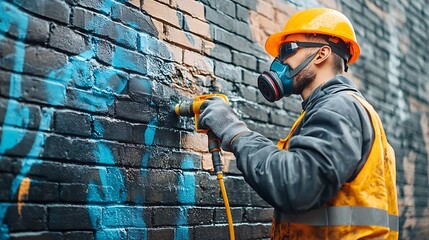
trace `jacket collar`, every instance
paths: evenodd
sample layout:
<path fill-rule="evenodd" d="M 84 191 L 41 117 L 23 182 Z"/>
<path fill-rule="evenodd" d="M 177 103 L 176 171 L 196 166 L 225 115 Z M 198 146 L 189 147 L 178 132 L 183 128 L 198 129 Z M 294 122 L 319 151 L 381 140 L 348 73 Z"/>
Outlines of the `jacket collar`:
<path fill-rule="evenodd" d="M 341 75 L 338 75 L 316 88 L 310 95 L 307 99 L 302 102 L 302 106 L 303 110 L 306 110 L 316 100 L 324 96 L 329 94 L 333 94 L 337 93 L 341 91 L 347 91 L 358 92 L 358 91 L 355 86 L 351 80 Z"/>

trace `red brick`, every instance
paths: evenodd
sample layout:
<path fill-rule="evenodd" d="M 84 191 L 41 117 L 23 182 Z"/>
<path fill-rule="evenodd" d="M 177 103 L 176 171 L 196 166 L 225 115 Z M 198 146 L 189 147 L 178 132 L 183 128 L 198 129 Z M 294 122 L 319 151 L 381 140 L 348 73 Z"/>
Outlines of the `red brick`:
<path fill-rule="evenodd" d="M 184 50 L 184 63 L 197 69 L 198 73 L 203 74 L 213 74 L 214 70 L 214 65 L 213 60 L 210 59 L 198 53 L 186 50 Z"/>
<path fill-rule="evenodd" d="M 192 150 L 198 152 L 207 152 L 208 150 L 208 141 L 207 136 L 206 134 L 192 133 L 184 133 L 182 139 L 182 148 Z"/>
<path fill-rule="evenodd" d="M 212 38 L 210 36 L 209 24 L 205 21 L 202 21 L 198 19 L 188 15 L 184 15 L 185 20 L 187 24 L 187 30 L 191 32 L 204 38 L 208 38 L 208 39 Z"/>
<path fill-rule="evenodd" d="M 128 2 L 135 6 L 139 8 L 141 7 L 140 4 L 140 0 L 131 0 Z"/>
<path fill-rule="evenodd" d="M 183 49 L 181 48 L 168 43 L 165 43 L 169 50 L 172 55 L 174 61 L 178 63 L 183 63 Z"/>
<path fill-rule="evenodd" d="M 176 12 L 176 10 L 167 5 L 157 2 L 153 0 L 145 0 L 142 6 L 142 9 L 146 11 L 149 15 L 163 22 L 170 24 L 179 28 L 181 28 L 182 23 L 178 18 Z"/>
<path fill-rule="evenodd" d="M 270 19 L 272 19 L 274 15 L 274 10 L 272 4 L 263 1 L 259 1 L 259 2 L 257 6 L 257 12 L 265 16 Z"/>
<path fill-rule="evenodd" d="M 166 31 L 166 40 L 180 46 L 197 51 L 201 51 L 202 47 L 202 39 L 192 34 L 183 32 L 183 31 L 176 28 L 165 25 Z"/>
<path fill-rule="evenodd" d="M 204 9 L 204 5 L 200 2 L 188 0 L 172 0 L 172 3 L 171 3 L 174 8 L 176 8 L 176 7 L 182 11 L 188 13 L 192 16 L 198 18 L 202 20 L 206 20 L 205 19 L 204 13 L 205 15 Z"/>

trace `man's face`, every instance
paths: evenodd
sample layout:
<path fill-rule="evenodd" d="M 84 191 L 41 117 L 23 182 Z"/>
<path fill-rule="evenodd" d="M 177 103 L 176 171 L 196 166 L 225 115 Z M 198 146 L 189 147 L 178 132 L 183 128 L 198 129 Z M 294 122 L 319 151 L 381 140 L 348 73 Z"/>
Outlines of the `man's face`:
<path fill-rule="evenodd" d="M 293 94 L 301 94 L 305 87 L 309 85 L 315 78 L 317 74 L 314 68 L 311 63 L 304 68 L 294 77 L 293 86 Z M 283 63 L 287 64 L 293 69 L 294 69 L 305 60 L 308 56 L 317 51 L 317 48 L 298 48 L 298 50 L 293 54 L 283 59 Z M 295 34 L 293 35 L 289 35 L 285 40 L 285 42 L 309 42 L 309 41 L 304 34 Z"/>

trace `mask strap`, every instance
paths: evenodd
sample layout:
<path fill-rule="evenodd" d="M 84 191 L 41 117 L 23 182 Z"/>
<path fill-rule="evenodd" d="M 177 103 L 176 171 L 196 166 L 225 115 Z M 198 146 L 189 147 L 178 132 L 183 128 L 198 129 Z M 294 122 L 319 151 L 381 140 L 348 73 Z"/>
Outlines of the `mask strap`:
<path fill-rule="evenodd" d="M 296 75 L 305 67 L 311 62 L 316 55 L 318 51 L 316 51 L 311 55 L 304 61 L 293 70 L 286 74 L 285 75 L 286 78 L 292 78 Z"/>

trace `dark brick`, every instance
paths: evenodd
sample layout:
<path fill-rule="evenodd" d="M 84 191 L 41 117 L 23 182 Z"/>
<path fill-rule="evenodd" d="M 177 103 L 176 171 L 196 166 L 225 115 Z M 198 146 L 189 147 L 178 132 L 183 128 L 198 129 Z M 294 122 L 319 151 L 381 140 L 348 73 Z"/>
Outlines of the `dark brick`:
<path fill-rule="evenodd" d="M 69 20 L 70 10 L 67 4 L 64 2 L 56 0 L 44 1 L 34 1 L 18 0 L 14 2 L 28 11 L 29 11 L 45 17 L 59 21 L 63 23 L 69 23 Z"/>
<path fill-rule="evenodd" d="M 202 0 L 202 2 L 206 5 L 205 7 L 209 6 L 214 9 L 215 9 L 220 12 L 224 13 L 234 18 L 236 17 L 236 11 L 235 4 L 232 2 L 228 0 L 223 1 L 209 0 Z"/>
<path fill-rule="evenodd" d="M 242 36 L 251 41 L 254 41 L 254 37 L 252 31 L 248 22 L 236 21 L 234 21 L 236 33 L 241 36 Z M 255 54 L 254 52 L 253 54 Z"/>
<path fill-rule="evenodd" d="M 256 71 L 259 73 L 263 73 L 264 71 L 268 71 L 270 69 L 271 63 L 270 61 L 263 59 L 257 59 L 257 67 Z"/>
<path fill-rule="evenodd" d="M 236 17 L 237 19 L 247 23 L 249 22 L 249 12 L 247 8 L 242 7 L 242 6 L 237 4 L 236 7 Z"/>
<path fill-rule="evenodd" d="M 238 205 L 249 205 L 250 203 L 250 197 L 251 191 L 253 191 L 247 183 L 241 178 L 237 178 L 225 177 L 224 179 L 225 187 L 227 191 L 229 200 L 231 206 Z"/>
<path fill-rule="evenodd" d="M 125 145 L 120 148 L 120 149 L 118 161 L 120 161 L 118 163 L 123 166 L 130 166 L 139 167 L 141 166 L 143 157 L 145 153 L 145 147 L 143 146 Z"/>
<path fill-rule="evenodd" d="M 180 132 L 172 129 L 168 129 L 160 128 L 156 125 L 136 124 L 134 126 L 134 142 L 149 145 L 154 145 L 159 146 L 157 145 L 168 147 L 180 147 Z M 153 132 L 153 139 L 146 136 L 146 130 L 148 129 L 148 125 L 151 129 L 150 132 Z"/>
<path fill-rule="evenodd" d="M 214 35 L 214 39 L 216 43 L 226 44 L 227 45 L 239 51 L 244 52 L 250 54 L 254 54 L 255 49 L 252 47 L 252 43 L 250 41 L 243 37 L 236 35 L 221 28 L 213 26 Z"/>
<path fill-rule="evenodd" d="M 25 34 L 25 37 L 26 41 L 33 43 L 45 43 L 48 38 L 49 34 L 49 22 L 32 16 L 28 16 L 28 23 L 27 30 Z M 11 26 L 11 27 L 7 33 L 17 38 L 21 38 L 18 36 L 18 32 Z M 20 11 L 19 15 L 23 14 Z"/>
<path fill-rule="evenodd" d="M 89 11 L 81 8 L 74 8 L 73 26 L 74 26 L 108 39 L 125 47 L 133 50 L 137 49 L 137 31 L 112 21 L 106 17 Z"/>
<path fill-rule="evenodd" d="M 97 39 L 96 42 L 96 56 L 98 60 L 106 64 L 110 65 L 112 64 L 113 54 L 113 47 L 109 42 L 99 39 Z"/>
<path fill-rule="evenodd" d="M 59 187 L 57 183 L 44 182 L 36 180 L 31 179 L 29 193 L 24 202 L 54 202 L 59 200 Z M 17 196 L 15 196 L 10 200 L 17 200 Z"/>
<path fill-rule="evenodd" d="M 256 225 L 240 225 L 236 226 L 235 231 L 237 239 L 268 239 L 270 236 L 271 230 L 270 232 L 271 226 L 271 224 L 258 224 Z"/>
<path fill-rule="evenodd" d="M 245 99 L 253 102 L 257 102 L 257 92 L 260 90 L 253 88 L 255 87 L 249 86 L 240 86 L 239 91 L 241 96 Z"/>
<path fill-rule="evenodd" d="M 194 228 L 195 235 L 195 239 L 204 239 L 208 240 L 211 239 L 215 240 L 216 239 L 229 239 L 229 232 L 227 224 L 222 226 L 198 226 Z"/>
<path fill-rule="evenodd" d="M 214 48 L 210 50 L 209 56 L 220 60 L 224 62 L 230 63 L 232 60 L 232 54 L 230 49 L 220 44 L 216 44 Z"/>
<path fill-rule="evenodd" d="M 175 235 L 175 229 L 173 228 L 156 228 L 152 229 L 147 229 L 147 235 L 148 239 L 174 239 Z M 139 232 L 135 232 L 139 230 L 134 230 L 130 229 L 129 234 L 128 236 L 132 239 L 138 239 L 143 235 Z"/>
<path fill-rule="evenodd" d="M 153 98 L 153 94 L 155 91 L 155 85 L 154 87 L 155 82 L 152 81 L 147 78 L 138 76 L 133 76 L 128 83 L 128 88 L 129 94 L 132 100 L 144 103 L 148 105 L 148 107 L 146 108 L 154 107 L 155 104 L 152 102 Z"/>
<path fill-rule="evenodd" d="M 156 115 L 156 109 L 150 108 L 146 105 L 144 103 L 125 101 L 117 101 L 115 105 L 115 110 L 116 116 L 122 119 L 130 120 L 135 121 L 141 123 L 149 123 Z"/>
<path fill-rule="evenodd" d="M 82 165 L 78 165 L 63 163 L 58 163 L 47 161 L 43 161 L 42 163 L 33 165 L 30 172 L 31 176 L 36 176 L 42 178 L 47 181 L 53 182 L 64 183 L 77 183 L 88 184 L 88 182 L 92 181 L 99 178 L 99 174 L 101 171 L 101 169 L 93 167 Z"/>
<path fill-rule="evenodd" d="M 111 10 L 111 4 L 112 4 L 110 0 L 87 0 L 83 1 L 78 1 L 78 4 L 81 6 L 88 8 L 92 10 L 101 12 L 102 13 L 107 15 L 110 14 Z"/>
<path fill-rule="evenodd" d="M 147 57 L 143 55 L 136 53 L 120 47 L 116 47 L 114 53 L 112 62 L 112 66 L 122 69 L 132 71 L 137 73 L 144 74 L 143 75 L 147 73 Z"/>
<path fill-rule="evenodd" d="M 150 170 L 145 173 L 150 181 L 150 186 L 145 186 L 145 203 L 152 203 L 156 202 L 165 205 L 176 204 L 178 200 L 177 192 L 178 190 L 176 185 L 178 180 L 179 174 L 173 171 L 169 170 L 165 171 L 155 170 Z M 162 192 L 158 190 L 163 189 Z M 167 188 L 164 186 L 170 186 Z M 156 214 L 154 214 L 156 219 Z"/>
<path fill-rule="evenodd" d="M 48 45 L 57 48 L 63 51 L 74 54 L 79 54 L 89 49 L 90 49 L 88 41 L 85 37 L 68 28 L 58 25 L 53 24 L 51 27 L 51 32 Z"/>
<path fill-rule="evenodd" d="M 164 150 L 160 148 L 157 148 L 150 151 L 150 159 L 149 157 L 148 167 L 166 169 L 172 169 L 192 170 L 196 170 L 201 169 L 201 165 L 202 159 L 201 155 L 192 153 L 174 151 L 168 150 Z M 183 163 L 186 162 L 186 164 Z"/>
<path fill-rule="evenodd" d="M 4 38 L 0 43 L 0 67 L 4 69 L 19 71 L 22 71 L 22 69 L 14 69 L 15 67 L 15 63 L 16 59 L 20 59 L 23 57 L 21 53 L 25 46 L 21 43 L 17 43 L 14 41 L 8 38 Z M 16 50 L 19 49 L 18 53 L 17 54 Z"/>
<path fill-rule="evenodd" d="M 212 224 L 213 222 L 214 215 L 213 208 L 199 208 L 191 207 L 189 208 L 184 208 L 186 213 L 187 221 L 186 225 L 205 225 Z"/>
<path fill-rule="evenodd" d="M 227 224 L 228 222 L 225 208 L 215 208 L 214 215 L 214 222 L 217 224 L 221 223 Z M 232 219 L 233 223 L 239 223 L 243 222 L 243 218 L 244 210 L 241 208 L 232 208 L 230 209 L 231 211 Z"/>
<path fill-rule="evenodd" d="M 220 193 L 219 187 L 217 183 L 217 180 L 215 176 L 210 176 L 210 174 L 206 172 L 199 172 L 195 175 L 196 189 L 195 200 L 196 204 L 201 205 L 219 206 L 223 206 L 223 202 Z"/>
<path fill-rule="evenodd" d="M 214 71 L 216 76 L 238 83 L 241 81 L 241 69 L 237 67 L 230 64 L 222 63 L 224 62 L 215 61 L 215 69 Z"/>
<path fill-rule="evenodd" d="M 108 27 L 104 27 L 101 31 L 97 32 L 98 33 L 103 36 L 106 36 L 113 41 L 117 42 L 120 45 L 132 50 L 136 50 L 137 48 L 137 44 L 138 34 L 136 30 L 130 28 L 117 23 L 113 23 L 113 28 L 109 29 Z"/>
<path fill-rule="evenodd" d="M 66 91 L 64 85 L 61 84 L 54 81 L 47 80 L 43 80 L 35 77 L 23 76 L 22 78 L 21 93 L 21 97 L 25 100 L 33 102 L 43 103 L 51 105 L 58 105 L 62 104 L 62 99 L 64 99 Z"/>
<path fill-rule="evenodd" d="M 290 128 L 292 126 L 296 119 L 296 117 L 286 113 L 285 111 L 271 111 L 270 114 L 270 121 L 268 122 L 278 125 L 288 127 Z"/>
<path fill-rule="evenodd" d="M 10 190 L 9 190 L 11 186 L 14 179 L 15 179 L 15 175 L 7 173 L 2 172 L 5 171 L 11 171 L 9 169 L 5 169 L 5 163 L 2 162 L 10 162 L 8 161 L 3 160 L 1 161 L 0 162 L 0 177 L 2 180 L 0 183 L 0 189 L 3 189 L 3 191 L 0 191 L 0 200 L 3 201 L 9 201 L 11 197 L 10 194 L 11 194 Z M 11 167 L 12 166 L 8 167 L 11 168 Z M 8 191 L 5 190 L 8 189 Z"/>
<path fill-rule="evenodd" d="M 14 94 L 10 92 L 10 86 L 12 74 L 9 72 L 2 71 L 0 68 L 0 83 L 2 87 L 0 89 L 0 96 L 9 98 L 10 97 L 14 97 L 16 98 L 18 96 L 9 96 Z M 2 62 L 1 55 L 1 43 L 0 46 L 0 67 L 1 65 L 1 60 Z M 1 121 L 3 121 L 4 115 L 6 113 L 2 113 Z M 4 110 L 6 109 L 2 110 L 0 111 L 6 111 Z M 2 100 L 5 101 L 7 100 Z"/>
<path fill-rule="evenodd" d="M 257 60 L 254 56 L 242 53 L 236 52 L 237 51 L 232 51 L 233 55 L 233 62 L 236 66 L 237 65 L 247 68 L 251 70 L 255 70 L 257 65 Z"/>
<path fill-rule="evenodd" d="M 153 217 L 154 225 L 155 227 L 162 226 L 175 226 L 177 223 L 178 214 L 181 208 L 177 207 L 170 207 L 166 206 L 166 207 L 153 208 Z"/>
<path fill-rule="evenodd" d="M 112 7 L 112 18 L 121 22 L 128 26 L 136 29 L 137 30 L 145 32 L 153 36 L 158 36 L 158 32 L 153 22 L 150 17 L 146 15 L 141 12 L 125 6 L 121 4 L 114 4 Z"/>
<path fill-rule="evenodd" d="M 2 203 L 7 206 L 8 206 L 6 214 L 3 223 L 6 224 L 11 232 L 22 231 L 36 231 L 45 229 L 46 215 L 46 208 L 42 206 L 31 204 L 24 204 L 19 206 L 19 208 L 17 204 L 10 204 Z"/>
<path fill-rule="evenodd" d="M 100 28 L 104 25 L 102 23 L 104 19 L 107 23 L 108 21 L 108 17 L 104 18 L 103 16 L 96 14 L 85 9 L 77 7 L 74 7 L 73 10 L 72 26 L 91 32 L 95 30 L 96 26 L 98 23 Z M 81 0 L 76 0 L 79 1 Z"/>
<path fill-rule="evenodd" d="M 66 240 L 90 240 L 94 239 L 94 233 L 90 231 L 84 232 L 86 231 L 74 231 L 72 232 L 65 232 L 63 235 L 63 239 Z"/>
<path fill-rule="evenodd" d="M 152 56 L 158 57 L 165 60 L 173 60 L 170 51 L 166 45 L 161 41 L 154 37 L 147 34 L 141 33 L 143 34 L 139 34 L 138 47 L 139 51 L 140 51 L 145 54 L 154 55 Z"/>
<path fill-rule="evenodd" d="M 259 105 L 259 104 L 254 103 L 242 102 L 238 102 L 237 105 L 238 109 L 240 109 L 240 113 L 244 114 L 243 115 L 242 118 L 250 118 L 250 119 L 266 123 L 268 120 L 269 110 L 264 107 Z"/>
<path fill-rule="evenodd" d="M 233 2 L 237 2 L 236 3 L 241 5 L 251 10 L 257 10 L 257 2 L 250 1 L 244 0 L 233 0 Z"/>
<path fill-rule="evenodd" d="M 56 232 L 30 232 L 24 233 L 18 232 L 20 233 L 11 233 L 9 239 L 12 240 L 41 240 L 39 239 L 48 240 L 54 240 L 63 239 L 62 233 Z"/>
<path fill-rule="evenodd" d="M 2 156 L 2 161 L 0 161 L 0 174 L 6 174 L 5 176 L 7 176 L 7 174 L 5 173 L 18 173 L 21 165 L 21 163 L 18 159 L 6 157 L 7 156 Z"/>
<path fill-rule="evenodd" d="M 64 202 L 73 203 L 86 203 L 88 200 L 88 188 L 89 188 L 88 184 L 76 183 L 66 184 L 68 183 L 63 183 L 61 184 L 60 185 L 60 201 Z M 102 187 L 98 188 L 102 191 Z"/>
<path fill-rule="evenodd" d="M 250 222 L 265 222 L 269 223 L 272 221 L 273 213 L 273 209 L 271 208 L 246 208 L 245 210 L 244 219 Z"/>
<path fill-rule="evenodd" d="M 97 206 L 75 206 L 65 205 L 63 206 L 49 206 L 48 211 L 49 217 L 47 222 L 49 230 L 95 230 L 99 228 L 101 224 L 101 220 L 102 208 Z"/>
<path fill-rule="evenodd" d="M 94 127 L 93 132 L 93 137 L 120 141 L 127 142 L 132 142 L 133 138 L 133 128 L 131 124 L 127 122 L 110 119 L 106 118 L 98 117 L 93 117 L 93 123 Z"/>
<path fill-rule="evenodd" d="M 79 139 L 75 138 L 67 138 L 59 136 L 53 135 L 49 135 L 45 142 L 45 150 L 43 156 L 45 157 L 59 159 L 65 159 L 72 160 L 80 162 L 93 163 L 97 161 L 98 159 L 96 155 L 97 153 L 97 144 L 95 141 Z"/>
<path fill-rule="evenodd" d="M 219 11 L 219 9 L 213 9 L 209 7 L 205 7 L 205 14 L 206 20 L 215 24 L 225 29 L 229 32 L 235 33 L 236 31 L 234 21 L 238 21 L 233 18 Z M 219 5 L 223 5 L 223 2 L 219 2 Z"/>
<path fill-rule="evenodd" d="M 30 46 L 25 49 L 24 72 L 27 73 L 39 75 L 44 76 L 48 75 L 50 72 L 66 65 L 67 61 L 67 55 L 63 54 L 50 49 L 45 48 L 36 46 Z"/>
<path fill-rule="evenodd" d="M 82 113 L 70 111 L 56 111 L 54 115 L 54 127 L 56 132 L 61 133 L 84 136 L 91 136 L 91 119 L 89 114 Z"/>

